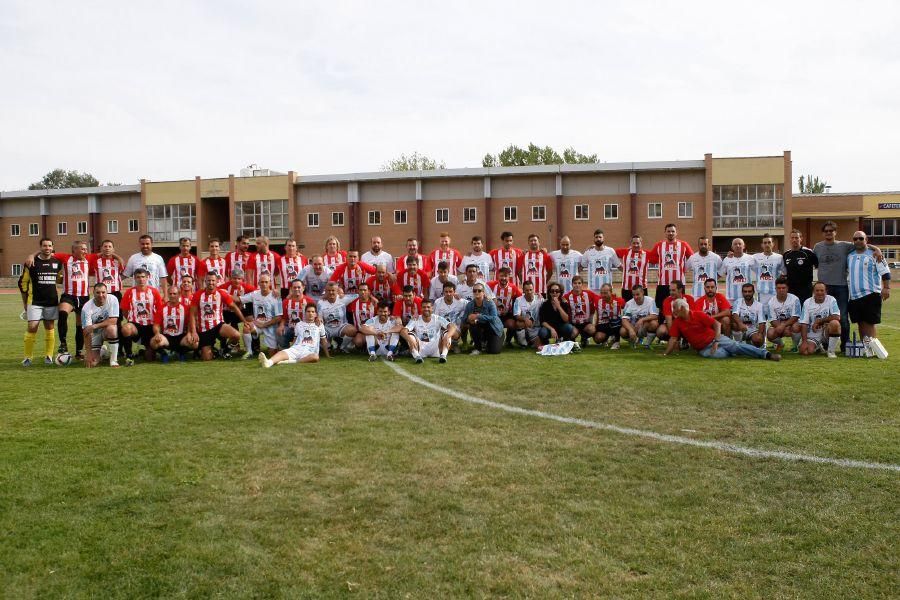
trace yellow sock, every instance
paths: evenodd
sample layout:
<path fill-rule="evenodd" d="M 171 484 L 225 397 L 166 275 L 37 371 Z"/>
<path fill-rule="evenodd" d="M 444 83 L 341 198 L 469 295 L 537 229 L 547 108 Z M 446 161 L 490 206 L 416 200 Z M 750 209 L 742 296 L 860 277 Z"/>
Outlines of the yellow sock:
<path fill-rule="evenodd" d="M 33 357 L 33 353 L 36 337 L 36 333 L 26 331 L 24 338 L 24 358 L 30 359 Z"/>
<path fill-rule="evenodd" d="M 54 353 L 55 341 L 55 329 L 50 330 L 45 330 L 45 356 L 53 357 Z"/>

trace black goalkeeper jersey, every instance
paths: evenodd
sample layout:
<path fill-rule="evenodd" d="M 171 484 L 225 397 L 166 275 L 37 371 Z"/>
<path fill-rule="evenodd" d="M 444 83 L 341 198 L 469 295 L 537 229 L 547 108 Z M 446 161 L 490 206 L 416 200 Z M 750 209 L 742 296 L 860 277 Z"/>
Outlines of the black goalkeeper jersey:
<path fill-rule="evenodd" d="M 59 302 L 57 287 L 58 277 L 63 268 L 62 262 L 54 257 L 44 260 L 38 254 L 34 259 L 34 264 L 24 271 L 18 282 L 20 291 L 27 296 L 27 303 L 31 305 L 46 307 L 56 306 Z"/>

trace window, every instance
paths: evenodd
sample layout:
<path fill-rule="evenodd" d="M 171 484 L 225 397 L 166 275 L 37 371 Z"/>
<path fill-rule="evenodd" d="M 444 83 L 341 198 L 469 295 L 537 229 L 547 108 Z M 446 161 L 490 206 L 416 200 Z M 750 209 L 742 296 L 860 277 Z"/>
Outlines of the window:
<path fill-rule="evenodd" d="M 62 221 L 57 223 L 58 234 L 59 236 L 63 236 L 68 235 L 67 230 L 67 222 Z"/>
<path fill-rule="evenodd" d="M 546 221 L 546 205 L 536 205 L 532 207 L 532 221 Z"/>
<path fill-rule="evenodd" d="M 473 223 L 477 222 L 477 208 L 473 207 L 465 207 L 464 210 L 463 219 L 463 223 Z"/>
<path fill-rule="evenodd" d="M 517 206 L 504 206 L 504 222 L 517 222 Z"/>
<path fill-rule="evenodd" d="M 128 231 L 132 233 L 140 231 L 139 230 L 139 220 L 137 219 L 129 219 L 128 224 Z"/>
<path fill-rule="evenodd" d="M 23 271 L 23 265 L 21 264 L 12 264 L 11 267 L 11 276 L 16 277 L 21 276 Z"/>
<path fill-rule="evenodd" d="M 307 226 L 310 228 L 319 228 L 319 213 L 307 213 Z"/>
<path fill-rule="evenodd" d="M 662 218 L 662 203 L 648 203 L 648 219 L 657 219 Z"/>
<path fill-rule="evenodd" d="M 381 225 L 381 210 L 372 210 L 368 212 L 368 223 L 370 226 Z"/>
<path fill-rule="evenodd" d="M 107 232 L 110 234 L 118 234 L 118 220 L 107 220 Z"/>
<path fill-rule="evenodd" d="M 344 226 L 344 212 L 332 212 L 332 226 Z"/>
<path fill-rule="evenodd" d="M 589 205 L 585 204 L 578 204 L 574 206 L 574 216 L 575 220 L 589 220 Z"/>
<path fill-rule="evenodd" d="M 438 224 L 445 224 L 450 222 L 449 213 L 449 208 L 440 208 L 435 210 L 435 222 Z"/>
<path fill-rule="evenodd" d="M 693 218 L 693 202 L 678 202 L 678 218 Z"/>
<path fill-rule="evenodd" d="M 78 221 L 77 223 L 77 227 L 76 227 L 78 236 L 79 235 L 83 235 L 87 234 L 87 221 Z"/>
<path fill-rule="evenodd" d="M 892 237 L 900 235 L 900 219 L 865 219 L 863 222 L 863 231 L 868 236 L 879 236 Z"/>
<path fill-rule="evenodd" d="M 761 228 L 782 227 L 784 223 L 783 192 L 783 184 L 748 184 L 746 185 L 729 185 L 713 186 L 713 227 L 718 229 Z"/>
<path fill-rule="evenodd" d="M 147 233 L 153 237 L 155 241 L 177 241 L 184 236 L 190 239 L 196 239 L 196 216 L 194 204 L 173 204 L 171 205 L 159 205 L 147 206 Z M 137 231 L 137 219 L 129 219 L 129 232 Z M 134 220 L 135 230 L 131 229 Z"/>
<path fill-rule="evenodd" d="M 618 204 L 604 204 L 604 219 L 609 220 L 616 220 L 619 218 L 618 213 Z"/>
<path fill-rule="evenodd" d="M 407 224 L 407 209 L 395 209 L 394 212 L 394 224 L 399 225 L 403 225 Z"/>
<path fill-rule="evenodd" d="M 30 223 L 29 226 L 29 236 L 38 236 L 39 234 L 39 227 L 38 223 Z"/>
<path fill-rule="evenodd" d="M 252 238 L 262 235 L 272 238 L 287 238 L 289 229 L 288 216 L 288 200 L 266 200 L 264 201 L 247 201 L 235 203 L 235 214 L 237 235 L 243 235 Z"/>
<path fill-rule="evenodd" d="M 18 224 L 11 224 L 10 227 L 10 236 L 12 237 L 16 237 L 20 236 L 20 225 Z"/>

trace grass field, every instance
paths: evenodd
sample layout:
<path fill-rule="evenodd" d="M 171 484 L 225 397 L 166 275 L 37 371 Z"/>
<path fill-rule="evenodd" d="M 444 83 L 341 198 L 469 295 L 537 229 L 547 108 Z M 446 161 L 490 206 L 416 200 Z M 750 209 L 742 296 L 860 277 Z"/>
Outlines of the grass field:
<path fill-rule="evenodd" d="M 856 598 L 896 597 L 900 586 L 900 472 L 748 457 L 580 427 L 470 404 L 410 382 L 386 366 L 355 356 L 266 370 L 242 361 L 137 366 L 119 370 L 19 366 L 23 325 L 15 296 L 0 298 L 0 532 L 0 587 L 5 597 L 409 597 L 761 597 Z M 546 359 L 518 349 L 496 356 L 451 356 L 448 365 L 399 363 L 404 370 L 431 382 L 487 400 L 625 427 L 766 449 L 900 465 L 900 300 L 890 301 L 880 337 L 893 356 L 886 361 L 787 357 L 780 364 L 742 359 L 710 362 L 689 353 L 664 359 L 655 352 L 588 350 L 579 355 Z"/>

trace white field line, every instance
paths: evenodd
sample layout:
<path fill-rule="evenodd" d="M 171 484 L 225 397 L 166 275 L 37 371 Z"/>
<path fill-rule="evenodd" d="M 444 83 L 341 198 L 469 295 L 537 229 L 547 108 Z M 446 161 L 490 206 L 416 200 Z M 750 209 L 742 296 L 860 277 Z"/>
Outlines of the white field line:
<path fill-rule="evenodd" d="M 826 457 L 792 452 L 767 450 L 714 441 L 706 441 L 609 424 L 577 418 L 561 416 L 536 410 L 528 409 L 486 400 L 455 390 L 434 384 L 410 373 L 393 363 L 384 363 L 398 374 L 417 384 L 463 401 L 521 415 L 541 418 L 588 428 L 615 432 L 621 434 L 645 438 L 663 442 L 709 449 L 756 458 L 775 459 L 787 461 L 798 461 L 832 465 L 841 467 L 892 471 L 900 473 L 900 464 L 880 463 L 849 459 Z"/>
<path fill-rule="evenodd" d="M 900 327 L 891 325 L 888 325 L 883 323 L 875 326 L 879 328 L 883 327 L 895 330 L 900 330 Z"/>

